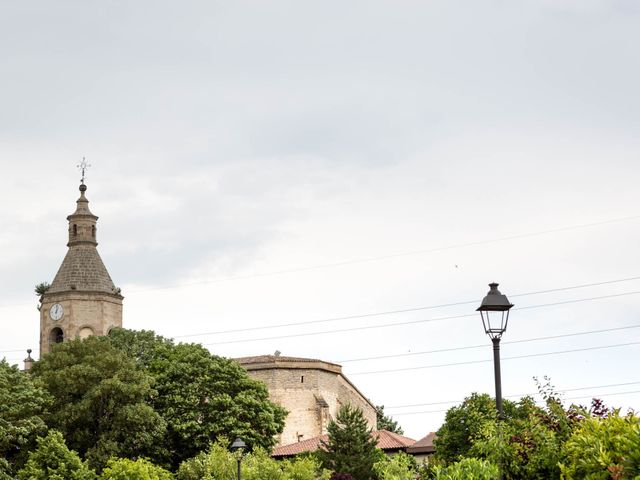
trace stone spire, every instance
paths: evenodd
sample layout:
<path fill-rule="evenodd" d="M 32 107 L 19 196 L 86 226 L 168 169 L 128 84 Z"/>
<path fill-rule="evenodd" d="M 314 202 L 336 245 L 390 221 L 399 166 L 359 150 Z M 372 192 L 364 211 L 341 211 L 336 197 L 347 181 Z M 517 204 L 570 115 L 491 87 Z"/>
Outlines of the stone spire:
<path fill-rule="evenodd" d="M 96 237 L 97 232 L 96 225 L 98 217 L 92 214 L 88 207 L 89 202 L 85 195 L 87 188 L 86 184 L 80 184 L 80 197 L 77 201 L 77 206 L 75 212 L 67 217 L 69 224 L 69 239 L 67 245 L 69 249 L 47 293 L 52 293 L 68 291 L 79 291 L 100 292 L 112 294 L 117 293 L 116 288 L 96 248 L 98 244 Z"/>

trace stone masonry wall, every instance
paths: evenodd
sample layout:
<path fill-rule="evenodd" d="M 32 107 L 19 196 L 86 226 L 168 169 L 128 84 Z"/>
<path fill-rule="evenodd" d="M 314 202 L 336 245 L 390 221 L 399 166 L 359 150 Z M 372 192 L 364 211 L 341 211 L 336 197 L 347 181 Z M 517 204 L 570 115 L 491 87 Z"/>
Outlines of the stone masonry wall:
<path fill-rule="evenodd" d="M 111 327 L 122 327 L 122 298 L 116 295 L 109 295 L 101 293 L 80 293 L 69 292 L 56 294 L 46 294 L 40 313 L 40 356 L 49 352 L 51 348 L 50 343 L 50 332 L 57 327 L 63 331 L 65 341 L 79 336 L 83 338 L 90 335 L 107 335 Z M 50 319 L 50 307 L 56 303 L 61 304 L 64 310 L 63 317 L 57 321 Z"/>
<path fill-rule="evenodd" d="M 375 428 L 376 422 L 376 415 L 374 407 L 356 391 L 340 373 L 313 368 L 287 368 L 283 366 L 275 366 L 269 369 L 265 368 L 253 370 L 249 367 L 248 372 L 251 377 L 263 381 L 267 386 L 271 400 L 282 406 L 289 412 L 283 432 L 278 440 L 278 445 L 284 445 L 311 438 L 325 433 L 329 421 L 334 418 L 342 405 L 349 404 L 359 407 L 363 412 L 371 428 Z M 334 366 L 339 372 L 340 366 Z"/>

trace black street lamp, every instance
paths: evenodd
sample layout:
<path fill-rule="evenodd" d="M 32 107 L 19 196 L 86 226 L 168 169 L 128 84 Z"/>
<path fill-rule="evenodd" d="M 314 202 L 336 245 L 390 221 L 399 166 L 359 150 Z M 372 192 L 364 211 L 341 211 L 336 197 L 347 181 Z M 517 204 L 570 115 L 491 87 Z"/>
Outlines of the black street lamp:
<path fill-rule="evenodd" d="M 491 283 L 489 292 L 482 301 L 481 305 L 477 310 L 481 315 L 485 331 L 492 340 L 493 346 L 496 399 L 496 405 L 499 419 L 503 418 L 500 363 L 500 352 L 499 345 L 501 337 L 506 330 L 509 316 L 509 310 L 514 306 L 509 301 L 506 296 L 499 292 L 497 283 Z"/>
<path fill-rule="evenodd" d="M 241 480 L 241 467 L 242 455 L 247 446 L 245 442 L 238 436 L 230 447 L 230 450 L 235 453 L 238 452 L 236 457 L 237 459 L 237 480 Z"/>

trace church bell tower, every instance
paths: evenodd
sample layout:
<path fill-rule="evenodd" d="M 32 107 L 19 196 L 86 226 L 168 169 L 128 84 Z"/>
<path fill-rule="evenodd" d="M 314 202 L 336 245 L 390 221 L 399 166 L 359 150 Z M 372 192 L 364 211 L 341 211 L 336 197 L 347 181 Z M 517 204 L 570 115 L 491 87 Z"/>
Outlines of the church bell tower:
<path fill-rule="evenodd" d="M 112 328 L 122 326 L 122 303 L 123 297 L 114 284 L 97 250 L 96 229 L 97 217 L 90 212 L 85 194 L 87 187 L 84 182 L 84 171 L 86 163 L 81 164 L 83 174 L 80 188 L 80 194 L 75 212 L 68 216 L 68 251 L 51 285 L 44 295 L 40 312 L 40 356 L 49 353 L 53 344 L 79 337 L 84 338 L 94 335 L 107 335 Z"/>

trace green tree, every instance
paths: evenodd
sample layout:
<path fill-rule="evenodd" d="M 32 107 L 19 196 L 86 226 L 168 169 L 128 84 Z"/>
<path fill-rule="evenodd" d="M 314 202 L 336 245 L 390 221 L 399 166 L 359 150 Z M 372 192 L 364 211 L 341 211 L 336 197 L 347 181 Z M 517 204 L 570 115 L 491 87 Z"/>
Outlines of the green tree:
<path fill-rule="evenodd" d="M 563 451 L 565 458 L 561 468 L 563 478 L 569 480 L 588 479 L 592 480 L 625 479 L 640 479 L 640 417 L 632 413 L 622 417 L 617 410 L 605 417 L 589 416 L 580 422 L 578 427 L 568 441 L 564 444 Z"/>
<path fill-rule="evenodd" d="M 322 441 L 318 454 L 323 467 L 334 472 L 347 473 L 352 475 L 355 480 L 373 480 L 378 478 L 374 469 L 375 463 L 381 460 L 384 454 L 377 447 L 377 441 L 372 435 L 361 409 L 346 405 L 340 408 L 335 420 L 330 422 L 328 426 L 328 442 Z"/>
<path fill-rule="evenodd" d="M 310 456 L 299 456 L 293 459 L 283 460 L 279 462 L 281 464 L 287 480 L 328 480 L 331 472 L 322 468 L 320 463 L 314 454 Z"/>
<path fill-rule="evenodd" d="M 47 282 L 42 282 L 38 284 L 37 284 L 34 289 L 35 293 L 39 298 L 39 303 L 37 307 L 38 310 L 40 310 L 44 299 L 44 296 L 50 287 L 51 285 Z"/>
<path fill-rule="evenodd" d="M 197 344 L 176 344 L 149 331 L 132 331 L 121 329 L 114 329 L 109 336 L 113 345 L 135 360 L 138 366 L 153 377 L 158 394 L 151 400 L 151 405 L 167 421 L 168 447 L 171 452 L 171 462 L 175 469 L 184 460 L 206 450 L 211 442 L 224 437 L 231 438 L 242 437 L 251 448 L 260 447 L 269 450 L 275 445 L 275 435 L 282 432 L 286 411 L 269 400 L 266 385 L 251 378 L 237 362 L 211 354 L 206 348 Z"/>
<path fill-rule="evenodd" d="M 199 453 L 194 457 L 182 462 L 176 475 L 177 480 L 207 480 L 230 479 L 235 478 L 237 465 L 235 456 L 227 449 L 227 444 L 226 440 L 219 440 L 211 445 L 208 451 Z"/>
<path fill-rule="evenodd" d="M 110 457 L 136 458 L 143 456 L 162 459 L 163 438 L 166 428 L 164 420 L 147 404 L 156 394 L 152 387 L 153 377 L 137 369 L 133 361 L 113 346 L 105 338 L 91 337 L 85 340 L 78 339 L 56 345 L 52 351 L 32 367 L 32 375 L 41 381 L 54 399 L 50 412 L 46 418 L 48 425 L 62 432 L 68 445 L 90 461 L 91 466 L 101 469 Z"/>
<path fill-rule="evenodd" d="M 465 398 L 461 405 L 450 408 L 446 413 L 444 423 L 437 432 L 437 436 L 434 442 L 438 457 L 446 463 L 452 463 L 468 455 L 474 442 L 486 428 L 486 423 L 494 423 L 496 419 L 496 409 L 494 400 L 487 394 L 472 393 L 469 397 Z"/>
<path fill-rule="evenodd" d="M 457 462 L 440 469 L 436 469 L 435 480 L 497 480 L 499 477 L 499 471 L 498 467 L 485 460 L 473 458 L 463 458 Z"/>
<path fill-rule="evenodd" d="M 555 415 L 548 410 L 536 406 L 531 397 L 524 397 L 515 406 L 517 414 L 507 421 L 498 423 L 494 422 L 486 423 L 484 431 L 476 438 L 470 451 L 471 455 L 489 460 L 492 464 L 499 465 L 505 478 L 511 479 L 544 480 L 552 478 L 559 478 L 560 471 L 558 465 L 561 458 L 560 452 L 563 438 L 558 429 Z"/>
<path fill-rule="evenodd" d="M 384 410 L 384 405 L 379 405 L 381 406 L 376 406 L 377 423 L 376 430 L 386 430 L 400 435 L 404 434 L 403 430 L 400 426 L 397 421 L 393 420 L 391 416 L 385 415 Z"/>
<path fill-rule="evenodd" d="M 241 465 L 242 471 L 242 479 L 247 480 L 328 480 L 329 472 L 321 469 L 318 461 L 312 457 L 304 457 L 291 460 L 277 461 L 270 457 L 264 449 L 258 448 L 243 456 Z M 240 452 L 232 453 L 228 451 L 226 440 L 214 443 L 207 452 L 201 452 L 195 457 L 185 461 L 181 464 L 176 476 L 178 480 L 207 480 L 236 479 L 237 457 Z"/>
<path fill-rule="evenodd" d="M 265 450 L 258 448 L 245 457 L 242 462 L 242 478 L 246 480 L 289 480 L 284 472 L 281 464 L 267 454 Z"/>
<path fill-rule="evenodd" d="M 29 375 L 19 370 L 17 366 L 11 366 L 4 360 L 0 360 L 0 459 L 0 479 L 2 474 L 10 475 L 26 461 L 26 453 L 35 446 L 36 437 L 45 434 L 47 429 L 43 418 L 48 406 L 52 403 L 52 399 L 42 386 Z"/>
<path fill-rule="evenodd" d="M 99 478 L 102 480 L 171 480 L 175 477 L 170 472 L 154 464 L 148 460 L 140 458 L 134 461 L 129 459 L 117 458 L 109 459 L 107 466 Z"/>
<path fill-rule="evenodd" d="M 415 480 L 417 473 L 417 464 L 415 458 L 403 452 L 399 452 L 391 456 L 386 456 L 375 464 L 374 468 L 380 480 Z"/>
<path fill-rule="evenodd" d="M 37 442 L 37 448 L 31 452 L 25 466 L 18 473 L 19 480 L 95 480 L 96 476 L 94 472 L 83 462 L 75 451 L 71 451 L 65 443 L 61 433 L 53 430 L 45 437 L 38 437 Z"/>
<path fill-rule="evenodd" d="M 495 427 L 497 419 L 497 413 L 494 399 L 487 394 L 472 393 L 469 397 L 465 398 L 461 405 L 450 408 L 446 414 L 444 423 L 437 432 L 437 436 L 434 442 L 438 458 L 445 463 L 452 463 L 471 454 L 471 450 L 477 439 L 485 438 L 487 431 L 492 431 Z M 505 399 L 503 403 L 504 415 L 504 423 L 508 423 L 516 419 L 526 418 L 529 414 L 527 402 L 527 408 L 521 408 L 514 402 Z"/>

